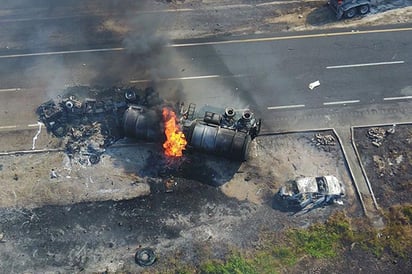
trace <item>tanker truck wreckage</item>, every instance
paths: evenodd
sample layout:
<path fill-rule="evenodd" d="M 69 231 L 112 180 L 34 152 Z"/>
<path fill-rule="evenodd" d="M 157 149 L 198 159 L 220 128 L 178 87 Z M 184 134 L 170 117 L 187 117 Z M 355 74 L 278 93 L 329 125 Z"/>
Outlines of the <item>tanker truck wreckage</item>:
<path fill-rule="evenodd" d="M 65 140 L 65 152 L 72 158 L 76 158 L 81 164 L 96 164 L 107 147 L 126 137 L 138 140 L 163 144 L 164 155 L 170 158 L 181 157 L 185 151 L 197 151 L 225 157 L 237 161 L 246 161 L 251 141 L 260 133 L 261 119 L 256 119 L 250 110 L 243 110 L 238 113 L 232 108 L 226 108 L 222 114 L 206 111 L 203 117 L 197 116 L 195 104 L 185 105 L 179 102 L 174 103 L 166 102 L 160 98 L 158 93 L 151 88 L 141 89 L 133 87 L 101 89 L 81 86 L 66 89 L 63 95 L 44 103 L 38 107 L 37 112 L 40 120 L 51 134 Z"/>

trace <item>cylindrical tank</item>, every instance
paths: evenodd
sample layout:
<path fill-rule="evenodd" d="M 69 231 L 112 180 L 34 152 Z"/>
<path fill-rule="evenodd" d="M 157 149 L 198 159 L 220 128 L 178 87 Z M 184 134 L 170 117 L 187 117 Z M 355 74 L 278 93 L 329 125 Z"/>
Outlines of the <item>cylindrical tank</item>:
<path fill-rule="evenodd" d="M 251 140 L 250 135 L 245 132 L 236 131 L 208 124 L 198 122 L 194 122 L 185 133 L 189 144 L 192 148 L 214 154 L 237 160 L 244 161 L 248 159 L 249 148 Z"/>
<path fill-rule="evenodd" d="M 159 114 L 153 110 L 149 110 L 144 108 L 140 106 L 131 106 L 124 112 L 123 122 L 123 126 L 124 132 L 126 136 L 138 139 L 152 141 L 160 140 L 162 136 L 161 131 L 161 119 Z"/>

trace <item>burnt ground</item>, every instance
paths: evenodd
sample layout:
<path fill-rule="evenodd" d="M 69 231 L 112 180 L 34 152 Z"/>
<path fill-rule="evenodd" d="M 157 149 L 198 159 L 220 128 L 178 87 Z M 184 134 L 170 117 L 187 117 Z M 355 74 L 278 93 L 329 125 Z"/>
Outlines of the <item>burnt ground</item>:
<path fill-rule="evenodd" d="M 80 168 L 79 174 L 102 173 L 101 178 L 93 176 L 96 184 L 104 184 L 110 172 L 120 174 L 119 169 L 123 169 L 123 180 L 140 177 L 150 186 L 150 194 L 140 193 L 141 197 L 117 201 L 103 201 L 87 202 L 88 197 L 81 194 L 88 190 L 79 178 L 79 187 L 70 189 L 71 197 L 82 197 L 83 202 L 66 200 L 67 193 L 51 189 L 62 200 L 49 201 L 46 196 L 36 195 L 44 198 L 32 210 L 23 205 L 16 207 L 1 207 L 0 212 L 0 230 L 4 237 L 0 244 L 0 270 L 12 273 L 53 271 L 62 273 L 77 272 L 129 271 L 134 272 L 165 272 L 177 264 L 199 264 L 204 258 L 223 258 L 231 249 L 254 250 L 259 244 L 259 231 L 280 231 L 293 227 L 305 228 L 316 222 L 322 222 L 333 212 L 344 210 L 351 217 L 362 217 L 362 212 L 350 181 L 338 146 L 316 146 L 312 139 L 315 133 L 304 133 L 260 136 L 253 143 L 250 160 L 242 164 L 211 156 L 187 152 L 183 158 L 184 166 L 176 162 L 165 169 L 164 159 L 156 146 L 145 144 L 132 144 L 109 147 L 99 164 Z M 327 174 L 333 174 L 344 181 L 347 192 L 343 206 L 333 205 L 313 210 L 304 215 L 272 208 L 273 195 L 284 181 L 301 175 Z M 315 272 L 326 273 L 361 273 L 365 272 L 386 273 L 395 270 L 400 273 L 406 273 L 411 264 L 410 260 L 384 256 L 379 259 L 369 252 L 356 248 L 345 250 L 343 255 L 328 261 L 305 258 L 294 269 L 288 269 L 289 273 Z M 150 247 L 156 252 L 158 260 L 153 266 L 144 268 L 135 264 L 133 256 L 140 247 Z M 163 179 L 172 176 L 175 183 L 169 193 Z M 2 176 L 10 169 L 5 163 L 13 158 L 2 156 Z M 369 137 L 356 131 L 357 142 L 370 142 Z M 39 155 L 33 155 L 30 161 L 21 160 L 20 164 L 33 163 L 33 159 L 47 161 Z M 63 187 L 75 183 L 67 178 L 56 185 Z M 398 126 L 396 131 L 400 136 L 407 127 Z M 41 184 L 52 181 L 47 174 Z M 109 195 L 99 199 L 111 199 Z M 18 184 L 25 183 L 20 178 Z"/>
<path fill-rule="evenodd" d="M 387 126 L 377 127 L 381 130 L 383 138 L 380 146 L 372 144 L 372 139 L 368 137 L 368 131 L 371 128 L 355 128 L 354 133 L 354 137 L 364 166 L 378 203 L 383 209 L 397 204 L 412 203 L 412 198 L 410 194 L 412 190 L 412 132 L 411 125 L 397 125 L 393 134 L 386 132 L 393 126 Z"/>
<path fill-rule="evenodd" d="M 148 270 L 162 269 L 170 263 L 170 258 L 176 256 L 181 263 L 197 264 L 205 255 L 215 258 L 222 258 L 230 247 L 252 248 L 260 229 L 278 230 L 285 226 L 286 213 L 280 213 L 266 206 L 262 207 L 228 198 L 216 189 L 191 181 L 180 181 L 173 194 L 155 190 L 147 197 L 121 202 L 83 203 L 66 206 L 47 206 L 31 210 L 1 209 L 2 230 L 6 237 L 2 244 L 1 269 L 13 273 L 28 271 L 40 272 L 47 271 L 76 272 L 84 270 L 88 272 L 111 270 L 142 271 L 134 262 L 133 255 L 140 246 L 154 248 L 158 256 L 158 263 Z M 303 217 L 293 218 L 286 223 L 290 225 L 303 227 L 318 219 L 319 213 L 313 212 Z M 329 213 L 329 208 L 320 209 L 324 215 Z"/>
<path fill-rule="evenodd" d="M 344 210 L 350 217 L 362 217 L 363 213 L 346 167 L 343 155 L 332 131 L 321 131 L 259 136 L 252 142 L 249 161 L 241 163 L 187 150 L 183 158 L 171 160 L 163 156 L 161 145 L 154 143 L 136 143 L 126 139 L 121 139 L 113 145 L 105 148 L 98 163 L 88 164 L 75 157 L 70 159 L 65 151 L 36 154 L 5 154 L 0 157 L 0 179 L 2 183 L 0 217 L 0 233 L 3 238 L 0 243 L 0 271 L 13 273 L 57 271 L 64 272 L 117 272 L 122 271 L 139 272 L 143 271 L 163 273 L 177 264 L 199 265 L 203 259 L 222 259 L 234 248 L 247 252 L 255 250 L 259 245 L 259 235 L 261 231 L 280 232 L 288 228 L 305 228 L 316 222 L 323 222 L 334 212 Z M 343 206 L 333 205 L 317 208 L 305 214 L 294 212 L 277 204 L 273 197 L 283 183 L 299 176 L 315 176 L 334 175 L 344 183 L 346 191 Z M 291 270 L 300 273 L 307 270 L 341 273 L 351 271 L 360 271 L 366 261 L 374 265 L 368 269 L 377 273 L 395 269 L 402 273 L 411 262 L 399 259 L 395 265 L 392 257 L 377 258 L 373 254 L 356 250 L 345 250 L 344 256 L 328 261 L 304 260 Z M 159 258 L 156 264 L 146 269 L 135 264 L 133 254 L 141 247 L 153 248 Z M 398 150 L 411 148 L 404 141 L 409 142 L 411 133 L 399 125 L 394 133 L 386 136 L 379 149 L 383 149 L 393 136 L 399 137 Z M 64 139 L 45 134 L 37 140 L 37 145 L 47 148 L 66 148 Z M 3 146 L 21 143 L 31 145 L 32 135 L 21 135 L 19 140 L 14 139 L 20 134 L 2 133 Z M 317 133 L 334 141 L 322 146 L 315 137 Z M 354 133 L 357 141 L 371 141 L 366 135 Z M 399 154 L 390 162 L 411 159 L 407 154 L 400 160 Z M 51 168 L 59 175 L 55 179 L 50 176 Z M 404 166 L 402 170 L 410 170 L 410 166 Z M 87 140 L 95 138 L 87 135 Z"/>
<path fill-rule="evenodd" d="M 259 137 L 253 142 L 250 161 L 239 163 L 212 156 L 189 152 L 177 163 L 167 162 L 162 155 L 162 151 L 154 145 L 142 144 L 132 144 L 109 147 L 98 164 L 90 166 L 73 164 L 73 170 L 68 179 L 64 166 L 68 163 L 61 159 L 61 168 L 55 160 L 53 165 L 62 177 L 54 179 L 49 178 L 50 170 L 46 167 L 43 172 L 34 172 L 28 165 L 25 174 L 17 182 L 10 178 L 2 181 L 8 182 L 8 196 L 3 196 L 2 201 L 0 230 L 4 237 L 0 244 L 1 272 L 7 271 L 12 273 L 53 271 L 68 272 L 128 271 L 137 272 L 144 270 L 134 262 L 133 255 L 139 247 L 153 247 L 159 259 L 155 265 L 145 270 L 151 272 L 156 270 L 161 273 L 173 266 L 174 262 L 197 265 L 204 258 L 223 258 L 233 247 L 252 251 L 257 244 L 260 231 L 278 231 L 292 227 L 307 227 L 314 222 L 323 221 L 334 211 L 345 210 L 349 215 L 359 217 L 362 213 L 346 169 L 338 146 L 316 146 L 312 139 L 315 132 Z M 284 182 L 300 175 L 313 176 L 319 174 L 333 174 L 344 182 L 347 194 L 343 206 L 335 205 L 315 209 L 303 215 L 273 208 L 273 195 Z M 21 155 L 1 157 L 3 177 L 10 173 L 12 166 L 21 168 L 37 160 L 46 165 L 48 157 Z M 18 196 L 11 199 L 3 199 L 13 194 L 12 188 L 25 186 L 29 190 L 18 192 Z M 137 190 L 143 185 L 148 185 L 151 192 Z M 165 183 L 170 178 L 174 183 L 170 190 Z M 113 197 L 120 201 L 103 201 Z M 104 193 L 97 197 L 93 193 Z M 35 185 L 30 178 L 36 178 Z M 43 169 L 38 164 L 36 169 Z M 11 164 L 18 160 L 18 164 Z"/>

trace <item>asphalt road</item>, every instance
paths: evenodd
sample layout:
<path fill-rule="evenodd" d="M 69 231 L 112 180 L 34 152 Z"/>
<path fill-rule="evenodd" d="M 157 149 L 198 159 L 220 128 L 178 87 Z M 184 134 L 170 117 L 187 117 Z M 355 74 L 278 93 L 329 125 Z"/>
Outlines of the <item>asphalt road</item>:
<path fill-rule="evenodd" d="M 135 84 L 143 86 L 152 85 L 165 97 L 173 100 L 177 99 L 196 103 L 201 110 L 203 106 L 250 108 L 264 118 L 266 131 L 275 131 L 350 125 L 381 121 L 385 122 L 409 120 L 412 91 L 411 74 L 412 30 L 411 25 L 405 25 L 398 29 L 363 31 L 327 31 L 323 33 L 277 33 L 270 37 L 224 37 L 187 42 L 168 41 L 162 34 L 176 37 L 176 31 L 183 27 L 182 33 L 196 32 L 196 26 L 184 23 L 191 20 L 198 25 L 208 25 L 211 19 L 216 28 L 227 27 L 223 21 L 219 21 L 226 11 L 237 11 L 229 16 L 233 27 L 240 18 L 247 18 L 251 10 L 262 13 L 275 3 L 258 2 L 251 6 L 248 2 L 226 0 L 220 5 L 202 5 L 194 1 L 189 4 L 172 4 L 160 1 L 123 1 L 119 4 L 108 0 L 85 2 L 72 0 L 57 4 L 53 1 L 45 0 L 35 4 L 27 0 L 3 3 L 0 15 L 0 110 L 0 130 L 36 127 L 35 108 L 41 103 L 57 95 L 64 87 L 76 85 L 100 85 L 105 86 Z M 313 90 L 308 89 L 308 84 L 319 80 L 320 85 Z M 210 10 L 217 14 L 210 17 Z"/>
<path fill-rule="evenodd" d="M 411 27 L 378 31 L 350 32 L 337 32 L 328 34 L 304 33 L 298 35 L 218 41 L 168 44 L 159 37 L 154 36 L 141 43 L 128 48 L 85 49 L 76 51 L 23 53 L 0 56 L 0 102 L 3 112 L 0 126 L 6 129 L 16 125 L 21 126 L 35 123 L 33 112 L 40 102 L 56 95 L 66 86 L 79 85 L 101 85 L 105 86 L 134 84 L 144 86 L 153 85 L 166 97 L 173 99 L 179 94 L 179 98 L 203 106 L 207 105 L 219 107 L 232 106 L 238 109 L 251 108 L 267 121 L 292 111 L 314 111 L 321 113 L 332 110 L 350 112 L 359 109 L 379 106 L 398 109 L 410 106 L 412 91 L 411 77 L 412 73 L 412 42 Z M 321 85 L 311 90 L 307 85 L 318 80 Z M 268 130 L 276 130 L 283 127 L 266 123 Z"/>

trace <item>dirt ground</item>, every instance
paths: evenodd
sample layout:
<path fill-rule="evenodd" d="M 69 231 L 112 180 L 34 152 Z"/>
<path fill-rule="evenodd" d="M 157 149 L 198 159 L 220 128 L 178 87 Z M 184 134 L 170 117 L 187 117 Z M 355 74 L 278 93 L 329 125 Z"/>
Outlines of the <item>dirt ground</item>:
<path fill-rule="evenodd" d="M 183 10 L 178 17 L 174 18 L 173 22 L 166 27 L 162 25 L 158 30 L 158 34 L 164 34 L 172 39 L 182 39 L 215 36 L 233 36 L 253 34 L 261 34 L 277 32 L 319 30 L 338 28 L 354 28 L 393 24 L 406 23 L 412 22 L 412 0 L 399 0 L 395 1 L 383 0 L 372 1 L 373 5 L 369 14 L 350 19 L 337 20 L 335 14 L 328 6 L 326 1 L 313 0 L 291 1 L 251 1 L 238 1 L 234 0 L 218 1 L 213 0 L 207 1 L 187 0 L 185 1 L 158 1 L 168 3 L 169 7 Z M 101 28 L 120 35 L 128 33 L 131 29 L 128 20 L 109 20 L 101 24 Z"/>
<path fill-rule="evenodd" d="M 412 203 L 412 198 L 410 194 L 412 190 L 412 130 L 411 125 L 396 125 L 394 133 L 391 134 L 386 131 L 393 128 L 390 126 L 377 127 L 382 131 L 384 137 L 380 146 L 374 145 L 371 138 L 368 137 L 368 131 L 371 128 L 355 128 L 354 133 L 355 141 L 368 177 L 373 189 L 378 204 L 384 209 L 397 204 Z"/>
<path fill-rule="evenodd" d="M 246 249 L 253 248 L 257 235 L 261 229 L 279 230 L 289 227 L 306 227 L 314 222 L 323 220 L 334 211 L 344 209 L 354 216 L 361 216 L 362 212 L 355 194 L 339 147 L 316 147 L 312 141 L 314 133 L 299 133 L 274 136 L 264 136 L 256 138 L 251 149 L 251 160 L 241 163 L 188 151 L 182 159 L 176 162 L 164 158 L 162 148 L 153 144 L 123 144 L 107 148 L 99 164 L 85 166 L 68 160 L 63 152 L 31 155 L 6 156 L 0 157 L 2 182 L 1 200 L 2 204 L 0 230 L 4 235 L 0 257 L 4 258 L 0 264 L 2 271 L 12 269 L 16 272 L 29 271 L 39 272 L 56 270 L 93 272 L 106 270 L 135 272 L 142 270 L 134 263 L 133 254 L 140 245 L 153 248 L 160 258 L 154 269 L 160 269 L 169 263 L 171 253 L 183 262 L 197 263 L 204 252 L 213 257 L 221 257 L 233 246 Z M 273 209 L 273 195 L 284 182 L 299 175 L 314 176 L 319 174 L 333 174 L 345 183 L 346 195 L 343 206 L 337 205 L 314 209 L 306 214 L 298 215 Z M 58 178 L 50 178 L 51 167 L 58 173 Z M 171 177 L 174 183 L 171 188 L 164 185 Z M 14 174 L 18 174 L 18 179 L 14 180 Z"/>
<path fill-rule="evenodd" d="M 126 271 L 137 272 L 145 270 L 134 263 L 133 254 L 140 247 L 149 247 L 155 250 L 159 261 L 149 269 L 161 271 L 177 262 L 198 264 L 205 256 L 219 258 L 225 255 L 233 247 L 253 250 L 259 230 L 279 231 L 289 227 L 306 227 L 312 223 L 323 220 L 333 212 L 343 210 L 356 217 L 362 216 L 361 208 L 355 195 L 338 146 L 317 147 L 312 140 L 314 132 L 257 137 L 253 144 L 250 162 L 236 163 L 220 158 L 189 152 L 179 162 L 169 162 L 163 157 L 161 148 L 157 145 L 122 143 L 108 148 L 98 165 L 82 166 L 72 163 L 72 172 L 67 171 L 63 153 L 31 155 L 1 156 L 2 175 L 12 177 L 16 167 L 27 168 L 28 176 L 17 181 L 8 177 L 11 184 L 7 189 L 24 190 L 24 185 L 33 187 L 25 195 L 23 190 L 12 199 L 2 196 L 2 201 L 0 230 L 3 234 L 0 269 L 14 273 L 57 271 L 69 272 Z M 335 205 L 316 209 L 306 214 L 299 215 L 272 209 L 273 195 L 284 181 L 300 175 L 310 176 L 318 174 L 333 174 L 344 182 L 347 194 L 343 206 Z M 344 258 L 337 258 L 331 261 L 334 267 L 323 261 L 310 260 L 300 263 L 292 272 L 310 271 L 357 272 L 372 271 L 382 273 L 395 269 L 402 274 L 407 267 L 407 261 L 383 257 L 378 259 L 360 250 L 353 252 L 348 250 Z M 395 134 L 387 136 L 399 139 L 397 157 L 403 153 L 400 148 L 410 149 L 407 144 L 410 137 L 409 126 L 397 126 Z M 369 156 L 380 155 L 371 144 L 364 128 L 354 132 L 362 158 L 365 151 L 360 144 L 366 144 Z M 61 177 L 53 179 L 49 177 L 49 168 L 43 173 L 30 170 L 29 162 L 47 165 L 51 163 Z M 169 193 L 164 179 L 172 177 L 175 183 Z M 120 202 L 110 201 L 117 195 L 127 195 Z M 386 139 L 380 149 L 387 151 L 384 146 L 391 143 Z M 376 171 L 376 167 L 366 165 L 367 169 Z M 30 178 L 36 178 L 36 184 L 32 185 Z M 109 190 L 125 188 L 126 192 Z M 129 200 L 134 194 L 143 196 Z M 144 193 L 147 185 L 151 193 Z M 14 206 L 4 207 L 7 202 Z M 98 200 L 108 200 L 105 202 L 92 202 Z M 364 262 L 371 264 L 367 269 Z M 374 183 L 375 195 L 378 192 Z"/>

